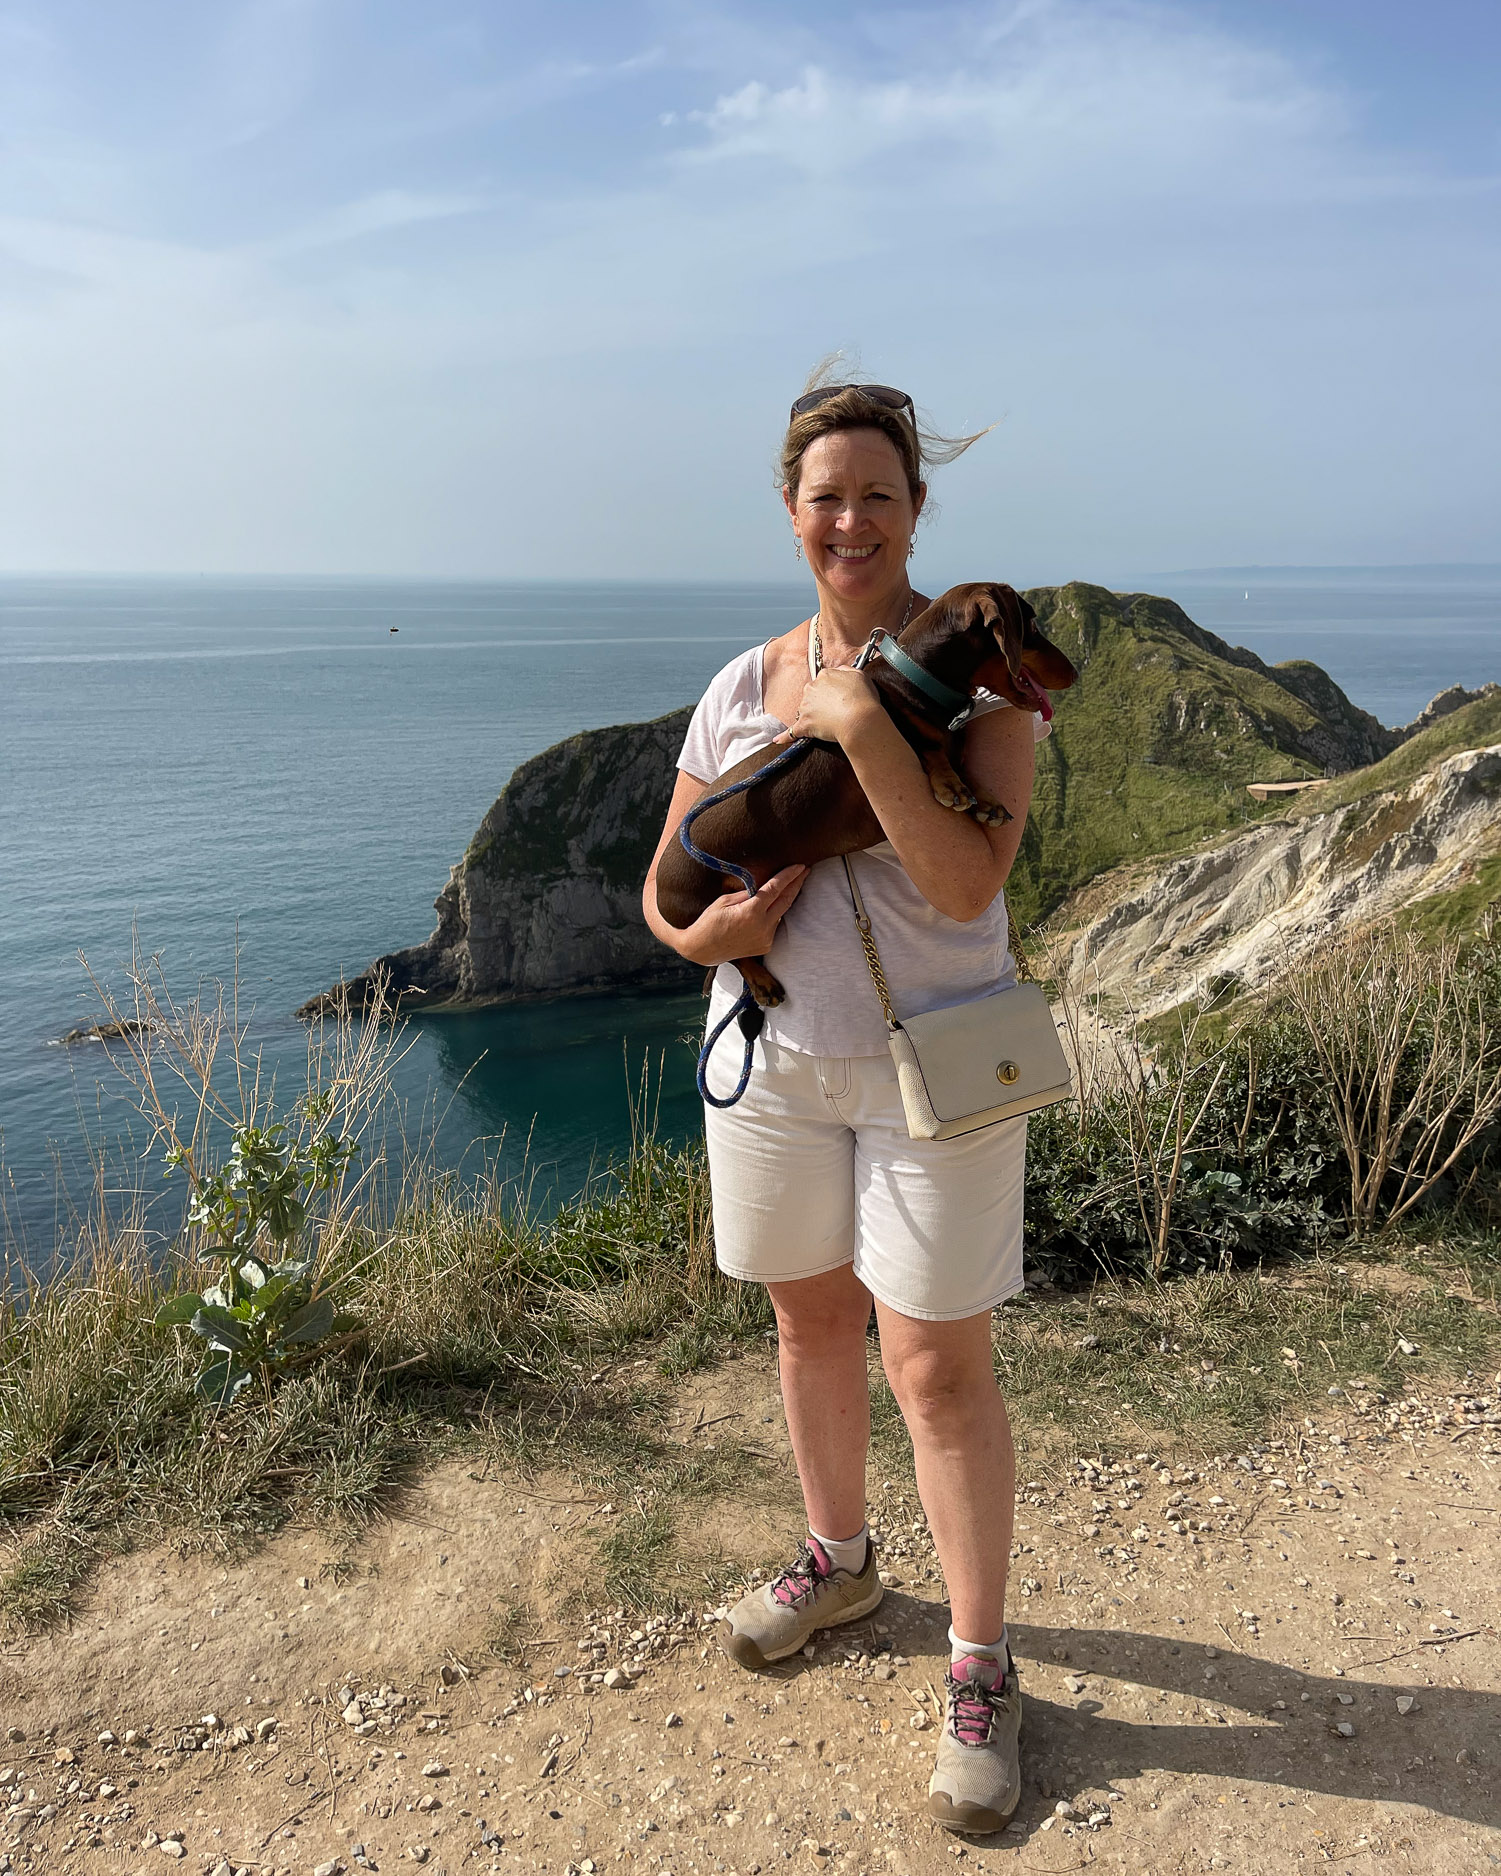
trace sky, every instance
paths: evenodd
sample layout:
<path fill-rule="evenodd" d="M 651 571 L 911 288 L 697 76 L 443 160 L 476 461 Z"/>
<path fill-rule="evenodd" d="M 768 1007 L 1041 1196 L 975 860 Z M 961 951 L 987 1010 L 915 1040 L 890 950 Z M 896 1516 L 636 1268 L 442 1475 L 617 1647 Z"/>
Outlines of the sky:
<path fill-rule="evenodd" d="M 796 574 L 773 469 L 785 409 L 816 359 L 841 348 L 864 374 L 905 388 L 940 429 L 997 428 L 935 480 L 921 558 L 955 578 L 1124 580 L 1147 570 L 1211 565 L 1501 561 L 1501 8 L 1489 0 L 1022 0 L 917 6 L 558 0 L 547 6 L 432 0 L 0 0 L 0 569 L 561 578 L 772 579 Z"/>

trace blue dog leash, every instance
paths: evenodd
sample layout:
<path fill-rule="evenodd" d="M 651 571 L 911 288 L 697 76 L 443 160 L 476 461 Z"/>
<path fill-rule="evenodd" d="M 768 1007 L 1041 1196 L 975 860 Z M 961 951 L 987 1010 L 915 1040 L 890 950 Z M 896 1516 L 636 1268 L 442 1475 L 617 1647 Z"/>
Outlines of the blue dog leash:
<path fill-rule="evenodd" d="M 705 1102 L 717 1108 L 728 1108 L 739 1101 L 748 1086 L 752 1065 L 753 1045 L 764 1024 L 765 1015 L 747 984 L 736 1003 L 707 1036 L 698 1059 L 696 1078 L 698 1090 Z M 798 739 L 750 776 L 697 802 L 685 815 L 678 829 L 679 841 L 690 858 L 722 874 L 736 878 L 747 893 L 754 895 L 758 887 L 749 870 L 697 848 L 690 835 L 693 822 L 705 811 L 744 792 L 787 765 L 808 747 L 808 739 Z M 707 1071 L 711 1054 L 719 1039 L 732 1021 L 737 1021 L 745 1042 L 743 1063 L 737 1087 L 729 1097 L 717 1097 L 708 1086 Z"/>

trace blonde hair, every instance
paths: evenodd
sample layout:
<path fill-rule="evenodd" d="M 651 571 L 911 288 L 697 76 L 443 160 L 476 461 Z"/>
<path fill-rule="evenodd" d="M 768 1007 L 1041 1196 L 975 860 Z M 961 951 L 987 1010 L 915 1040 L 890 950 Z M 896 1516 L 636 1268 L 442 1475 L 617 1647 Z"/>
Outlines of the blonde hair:
<path fill-rule="evenodd" d="M 919 423 L 909 409 L 895 409 L 866 395 L 860 382 L 848 383 L 810 410 L 790 418 L 779 456 L 780 480 L 796 500 L 804 454 L 817 438 L 848 429 L 877 428 L 897 449 L 914 503 L 920 498 L 927 468 L 952 462 L 993 427 L 968 435 L 946 436 Z M 809 375 L 800 397 L 837 381 L 843 355 L 836 353 L 820 361 Z"/>

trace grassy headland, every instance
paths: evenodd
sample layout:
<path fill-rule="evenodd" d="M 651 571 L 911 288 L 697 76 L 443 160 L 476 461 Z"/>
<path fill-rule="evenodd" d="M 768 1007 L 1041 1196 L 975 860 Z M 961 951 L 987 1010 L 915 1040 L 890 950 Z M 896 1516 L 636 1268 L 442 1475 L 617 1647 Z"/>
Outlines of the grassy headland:
<path fill-rule="evenodd" d="M 1074 686 L 1056 698 L 1052 735 L 1039 747 L 1036 786 L 1026 835 L 1007 890 L 1012 909 L 1027 924 L 1046 916 L 1071 892 L 1112 867 L 1179 850 L 1277 811 L 1245 793 L 1249 782 L 1309 779 L 1371 760 L 1388 746 L 1389 732 L 1354 707 L 1318 668 L 1296 663 L 1273 668 L 1202 631 L 1171 601 L 1147 595 L 1125 595 L 1077 582 L 1028 592 L 1042 630 L 1070 656 L 1080 674 Z"/>
<path fill-rule="evenodd" d="M 661 1595 L 683 1506 L 741 1490 L 766 1464 L 754 1448 L 684 1446 L 665 1431 L 671 1392 L 684 1375 L 772 1332 L 764 1293 L 714 1271 L 706 1166 L 699 1148 L 669 1151 L 645 1135 L 626 1163 L 547 1221 L 532 1217 L 514 1186 L 427 1175 L 389 1200 L 371 1169 L 305 1230 L 318 1288 L 354 1326 L 223 1406 L 203 1398 L 201 1344 L 152 1318 L 174 1292 L 203 1289 L 219 1269 L 203 1230 L 190 1226 L 165 1262 L 148 1254 L 139 1233 L 91 1225 L 61 1275 L 9 1289 L 0 1312 L 0 1621 L 17 1629 L 66 1614 L 95 1560 L 147 1538 L 239 1549 L 295 1518 L 349 1526 L 377 1513 L 410 1469 L 461 1449 L 523 1471 L 560 1470 L 629 1507 L 599 1553 L 608 1598 L 638 1607 Z M 1501 1042 L 1493 1039 L 1469 1084 L 1455 1072 L 1441 1093 L 1461 1093 L 1402 1232 L 1384 1225 L 1411 1188 L 1381 1129 L 1379 1108 L 1421 1086 L 1441 1008 L 1426 1004 L 1353 1110 L 1341 1108 L 1306 1020 L 1317 998 L 1288 996 L 1213 1039 L 1191 1027 L 1151 1057 L 1125 1048 L 1081 1077 L 1078 1101 L 1033 1118 L 1026 1236 L 1034 1287 L 997 1317 L 996 1361 L 1032 1469 L 1104 1443 L 1211 1445 L 1258 1436 L 1284 1415 L 1353 1380 L 1382 1391 L 1501 1362 L 1501 1242 L 1495 1226 Z M 1492 1017 L 1501 1006 L 1497 945 L 1480 938 L 1450 964 Z M 882 1464 L 903 1467 L 891 1400 L 877 1384 L 875 1406 Z M 1359 985 L 1386 953 L 1349 950 L 1347 982 Z M 358 1090 L 345 1090 L 342 1112 L 371 1112 Z M 1342 1032 L 1354 1053 L 1371 1034 L 1358 1023 Z M 1404 955 L 1400 933 L 1369 941 Z"/>

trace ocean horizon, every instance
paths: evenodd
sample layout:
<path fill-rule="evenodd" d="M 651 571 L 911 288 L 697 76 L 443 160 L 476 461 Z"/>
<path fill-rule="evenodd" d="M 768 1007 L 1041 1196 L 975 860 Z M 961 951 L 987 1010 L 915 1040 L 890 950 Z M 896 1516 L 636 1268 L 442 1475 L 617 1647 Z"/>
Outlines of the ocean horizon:
<path fill-rule="evenodd" d="M 77 954 L 115 985 L 135 938 L 181 995 L 240 973 L 252 1047 L 288 1086 L 300 1079 L 306 1035 L 291 1013 L 307 997 L 432 930 L 432 898 L 517 764 L 578 730 L 653 717 L 693 700 L 736 651 L 785 629 L 811 609 L 811 583 L 497 582 L 277 577 L 0 575 L 0 906 L 0 1226 L 13 1252 L 35 1266 L 49 1259 L 104 1162 L 109 1184 L 129 1185 L 143 1137 L 99 1045 L 59 1046 L 62 1033 L 101 1016 Z M 648 1068 L 662 1131 L 681 1139 L 699 1126 L 688 1039 L 702 1014 L 696 995 L 590 996 L 415 1018 L 398 1090 L 413 1132 L 433 1135 L 438 1160 L 461 1170 L 482 1156 L 531 1175 L 537 1195 L 566 1196 L 630 1140 L 630 1093 Z M 1409 721 L 1441 689 L 1501 677 L 1501 568 L 1419 579 L 1415 571 L 1262 569 L 1222 568 L 1122 584 L 1175 598 L 1198 624 L 1267 659 L 1312 658 L 1361 706 L 1391 724 Z"/>

